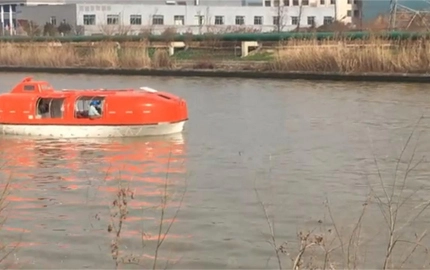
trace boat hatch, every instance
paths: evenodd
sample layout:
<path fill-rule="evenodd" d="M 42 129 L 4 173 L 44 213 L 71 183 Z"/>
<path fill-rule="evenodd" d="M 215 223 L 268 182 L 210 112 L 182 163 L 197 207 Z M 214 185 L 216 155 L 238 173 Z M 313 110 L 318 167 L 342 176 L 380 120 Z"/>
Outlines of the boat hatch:
<path fill-rule="evenodd" d="M 158 92 L 158 91 L 152 88 L 145 86 L 141 87 L 140 86 L 140 90 L 143 90 L 148 92 L 152 92 L 153 93 Z"/>
<path fill-rule="evenodd" d="M 11 93 L 38 93 L 49 92 L 53 92 L 54 90 L 50 84 L 44 81 L 34 81 L 33 82 L 32 77 L 27 77 L 19 83 L 12 89 Z"/>

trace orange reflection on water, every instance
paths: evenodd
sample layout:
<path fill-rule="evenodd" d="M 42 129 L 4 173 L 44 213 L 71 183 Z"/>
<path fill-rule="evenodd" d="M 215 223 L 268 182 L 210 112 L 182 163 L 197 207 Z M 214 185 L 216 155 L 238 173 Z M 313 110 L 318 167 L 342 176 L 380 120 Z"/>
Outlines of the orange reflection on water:
<path fill-rule="evenodd" d="M 182 133 L 170 136 L 133 139 L 96 139 L 62 140 L 13 137 L 0 137 L 0 146 L 1 152 L 0 161 L 7 161 L 0 173 L 4 180 L 8 175 L 12 175 L 11 189 L 12 193 L 7 199 L 18 213 L 13 215 L 11 219 L 20 220 L 26 220 L 25 216 L 20 216 L 19 211 L 26 215 L 32 214 L 34 219 L 76 220 L 76 224 L 66 229 L 70 231 L 77 230 L 82 214 L 77 211 L 66 210 L 78 208 L 85 209 L 102 206 L 106 208 L 111 205 L 119 189 L 119 180 L 127 183 L 133 192 L 135 198 L 128 203 L 130 210 L 137 210 L 127 218 L 127 223 L 138 223 L 152 218 L 148 216 L 143 217 L 138 209 L 158 206 L 164 191 L 168 197 L 175 197 L 175 191 L 183 185 L 186 171 L 184 162 L 186 153 Z M 123 231 L 124 237 L 133 237 L 142 233 L 137 230 L 142 226 L 131 226 L 129 230 Z M 168 202 L 167 208 L 176 209 L 179 205 L 180 199 Z M 25 231 L 37 234 L 36 224 Z M 9 226 L 10 231 L 22 231 L 19 225 L 15 227 Z M 166 181 L 168 181 L 169 190 L 162 190 Z M 169 235 L 170 239 L 189 236 Z M 109 217 L 105 216 L 106 227 L 109 222 Z M 153 224 L 160 217 L 156 214 Z M 90 192 L 92 199 L 88 198 Z"/>
<path fill-rule="evenodd" d="M 155 137 L 148 139 L 103 139 L 59 140 L 4 137 L 0 140 L 1 158 L 7 162 L 2 171 L 3 176 L 10 175 L 14 178 L 27 177 L 51 180 L 55 179 L 70 183 L 65 186 L 69 189 L 76 189 L 83 186 L 78 182 L 89 180 L 84 178 L 94 177 L 94 172 L 98 173 L 98 180 L 112 181 L 121 179 L 136 182 L 143 182 L 153 184 L 164 184 L 169 175 L 185 173 L 184 164 L 185 148 L 182 133 L 170 136 L 164 137 Z M 56 173 L 43 175 L 34 175 L 34 169 L 58 169 Z M 155 196 L 155 191 L 147 191 L 141 186 L 136 189 L 139 195 Z M 64 169 L 69 172 L 80 172 L 85 176 L 78 179 L 77 174 L 57 173 Z M 112 192 L 116 191 L 115 187 L 106 187 L 102 189 L 107 192 Z M 96 165 L 96 169 L 88 169 L 88 165 Z M 22 188 L 17 184 L 12 182 L 14 188 Z M 169 180 L 170 184 L 176 183 Z"/>
<path fill-rule="evenodd" d="M 2 230 L 11 231 L 19 232 L 24 233 L 28 233 L 31 231 L 29 230 L 22 229 L 16 228 L 14 228 L 6 226 L 2 226 Z"/>

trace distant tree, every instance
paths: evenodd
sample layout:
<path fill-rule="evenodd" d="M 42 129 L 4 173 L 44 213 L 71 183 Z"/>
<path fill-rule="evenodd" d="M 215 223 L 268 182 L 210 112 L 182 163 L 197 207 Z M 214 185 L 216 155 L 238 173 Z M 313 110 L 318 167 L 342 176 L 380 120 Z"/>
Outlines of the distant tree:
<path fill-rule="evenodd" d="M 287 11 L 286 6 L 281 4 L 280 1 L 276 1 L 275 4 L 276 11 L 276 15 L 274 23 L 275 28 L 274 31 L 277 32 L 282 32 L 287 23 L 287 19 L 286 21 L 287 15 Z"/>
<path fill-rule="evenodd" d="M 58 33 L 57 28 L 52 24 L 47 22 L 44 26 L 43 31 L 43 35 L 46 36 L 56 36 Z"/>
<path fill-rule="evenodd" d="M 62 22 L 61 22 L 59 26 L 58 25 L 57 30 L 60 34 L 67 35 L 71 33 L 72 29 L 71 25 L 67 23 L 64 21 Z"/>
<path fill-rule="evenodd" d="M 300 3 L 299 10 L 298 19 L 298 23 L 296 28 L 296 32 L 299 32 L 300 30 L 302 17 L 303 11 L 303 6 L 301 1 Z"/>
<path fill-rule="evenodd" d="M 27 34 L 27 35 L 32 37 L 35 36 L 39 36 L 41 33 L 42 32 L 39 26 L 39 25 L 32 21 L 24 21 L 22 22 L 21 23 L 22 28 Z"/>
<path fill-rule="evenodd" d="M 174 41 L 174 38 L 177 33 L 177 32 L 176 28 L 172 27 L 168 27 L 164 29 L 164 30 L 161 34 L 162 39 L 168 44 Z"/>

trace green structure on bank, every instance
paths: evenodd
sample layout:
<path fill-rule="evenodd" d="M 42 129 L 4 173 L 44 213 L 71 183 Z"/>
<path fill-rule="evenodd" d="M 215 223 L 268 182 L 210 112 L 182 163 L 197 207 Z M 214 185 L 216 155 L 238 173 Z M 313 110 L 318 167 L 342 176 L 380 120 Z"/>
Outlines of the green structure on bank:
<path fill-rule="evenodd" d="M 304 33 L 240 33 L 222 34 L 218 35 L 214 34 L 194 35 L 178 35 L 168 36 L 159 35 L 141 36 L 137 35 L 129 36 L 105 36 L 101 35 L 93 36 L 75 36 L 51 37 L 41 36 L 37 37 L 19 36 L 6 36 L 0 37 L 0 42 L 51 42 L 55 41 L 60 42 L 100 42 L 104 41 L 125 42 L 125 41 L 134 42 L 142 41 L 146 39 L 153 42 L 178 41 L 202 41 L 215 39 L 221 41 L 280 41 L 294 39 L 303 39 L 332 40 L 340 39 L 363 40 L 375 37 L 390 40 L 407 40 L 426 39 L 430 38 L 430 32 L 396 32 L 371 33 L 369 32 L 346 32 L 342 33 L 328 32 Z"/>

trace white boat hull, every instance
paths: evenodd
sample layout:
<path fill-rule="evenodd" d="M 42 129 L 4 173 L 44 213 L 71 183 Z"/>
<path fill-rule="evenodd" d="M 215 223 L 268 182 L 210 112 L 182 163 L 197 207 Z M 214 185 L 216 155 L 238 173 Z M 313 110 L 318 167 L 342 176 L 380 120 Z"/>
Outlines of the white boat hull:
<path fill-rule="evenodd" d="M 36 136 L 34 137 L 68 138 L 97 138 L 120 137 L 133 137 L 152 136 L 173 134 L 183 132 L 185 121 L 173 123 L 162 123 L 154 125 L 113 126 L 101 125 L 86 126 L 78 125 L 24 125 L 0 124 L 0 130 L 3 135 Z"/>

